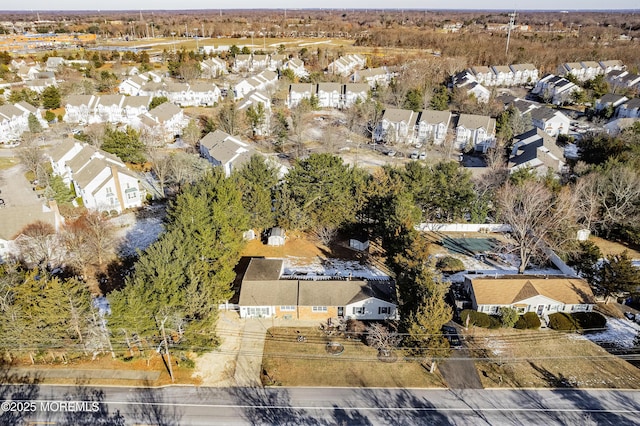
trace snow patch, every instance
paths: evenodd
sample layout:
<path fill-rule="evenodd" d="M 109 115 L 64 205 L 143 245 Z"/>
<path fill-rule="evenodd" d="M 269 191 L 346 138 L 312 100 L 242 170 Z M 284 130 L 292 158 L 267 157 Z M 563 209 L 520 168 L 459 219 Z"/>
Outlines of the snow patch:
<path fill-rule="evenodd" d="M 600 332 L 583 334 L 583 337 L 599 344 L 606 344 L 613 345 L 620 348 L 630 348 L 634 347 L 634 342 L 640 333 L 640 325 L 626 319 L 607 318 L 607 329 Z"/>
<path fill-rule="evenodd" d="M 317 258 L 311 261 L 307 258 L 287 257 L 284 261 L 284 270 L 283 275 L 288 276 L 300 276 L 349 277 L 365 279 L 389 279 L 388 275 L 382 271 L 371 265 L 364 265 L 357 261 L 344 260 L 338 259 L 325 259 Z"/>
<path fill-rule="evenodd" d="M 120 256 L 135 256 L 138 250 L 144 250 L 157 240 L 159 235 L 164 231 L 164 227 L 163 220 L 166 213 L 165 206 L 158 206 L 148 207 L 134 213 L 127 213 L 119 216 L 111 220 L 112 224 L 117 228 L 116 235 L 121 241 L 118 248 Z"/>

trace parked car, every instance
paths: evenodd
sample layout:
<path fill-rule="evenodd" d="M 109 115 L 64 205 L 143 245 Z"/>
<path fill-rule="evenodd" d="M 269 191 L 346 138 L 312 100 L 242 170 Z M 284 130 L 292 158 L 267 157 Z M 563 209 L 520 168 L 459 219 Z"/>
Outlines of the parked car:
<path fill-rule="evenodd" d="M 396 155 L 396 151 L 394 150 L 389 150 L 387 153 L 387 155 L 392 157 Z"/>
<path fill-rule="evenodd" d="M 425 160 L 426 158 L 426 152 L 421 152 L 418 157 L 419 160 Z"/>
<path fill-rule="evenodd" d="M 419 155 L 418 151 L 414 151 L 410 154 L 410 158 L 413 159 L 418 159 Z"/>
<path fill-rule="evenodd" d="M 634 321 L 636 319 L 636 315 L 631 312 L 625 312 L 624 315 L 626 318 L 632 321 Z"/>
<path fill-rule="evenodd" d="M 462 346 L 462 342 L 459 336 L 455 327 L 451 326 L 443 325 L 442 330 L 443 336 L 447 339 L 451 347 L 458 347 Z"/>

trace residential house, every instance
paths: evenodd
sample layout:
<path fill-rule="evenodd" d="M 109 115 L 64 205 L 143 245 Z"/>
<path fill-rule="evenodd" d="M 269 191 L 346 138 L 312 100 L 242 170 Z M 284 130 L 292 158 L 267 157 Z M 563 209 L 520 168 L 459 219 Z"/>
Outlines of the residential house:
<path fill-rule="evenodd" d="M 208 134 L 199 141 L 200 154 L 211 163 L 215 166 L 221 166 L 226 176 L 229 177 L 233 171 L 241 167 L 244 163 L 248 161 L 253 153 L 253 150 L 248 142 L 245 142 L 220 130 L 217 130 Z"/>
<path fill-rule="evenodd" d="M 446 138 L 451 120 L 452 115 L 449 110 L 442 111 L 430 110 L 423 110 L 420 114 L 417 123 L 417 141 L 421 143 L 432 142 L 437 145 L 442 144 Z"/>
<path fill-rule="evenodd" d="M 491 69 L 495 75 L 495 86 L 511 86 L 514 84 L 515 74 L 509 66 L 492 66 Z"/>
<path fill-rule="evenodd" d="M 83 204 L 87 209 L 110 212 L 115 211 L 120 212 L 129 208 L 140 207 L 144 201 L 144 191 L 141 190 L 138 177 L 126 168 L 125 164 L 117 157 L 87 144 L 82 144 L 77 141 L 70 140 L 55 148 L 50 152 L 49 156 L 54 174 L 62 177 L 66 183 L 73 183 L 73 188 L 77 196 L 82 198 Z"/>
<path fill-rule="evenodd" d="M 482 85 L 476 82 L 470 82 L 470 83 L 462 87 L 466 90 L 467 96 L 472 96 L 480 103 L 488 103 L 491 95 L 490 91 Z"/>
<path fill-rule="evenodd" d="M 621 71 L 626 69 L 625 65 L 619 60 L 609 60 L 607 61 L 600 61 L 599 64 L 602 69 L 604 74 L 607 74 L 612 71 Z"/>
<path fill-rule="evenodd" d="M 541 108 L 536 108 L 530 111 L 530 115 L 532 120 L 532 124 L 537 128 L 542 130 L 552 136 L 557 136 L 561 134 L 569 134 L 570 119 L 560 111 L 545 107 L 539 107 Z"/>
<path fill-rule="evenodd" d="M 13 104 L 0 105 L 0 142 L 15 140 L 19 139 L 22 133 L 29 130 L 29 117 L 32 113 L 36 117 L 43 128 L 49 127 L 47 123 L 42 117 L 41 110 L 23 101 Z"/>
<path fill-rule="evenodd" d="M 65 111 L 64 122 L 71 123 L 88 124 L 95 120 L 93 117 L 96 105 L 100 99 L 94 95 L 71 95 L 66 98 L 65 104 Z"/>
<path fill-rule="evenodd" d="M 598 75 L 604 74 L 604 70 L 598 62 L 592 61 L 583 61 L 581 63 L 584 69 L 584 81 L 590 80 L 594 78 Z"/>
<path fill-rule="evenodd" d="M 253 91 L 246 94 L 244 98 L 237 104 L 238 111 L 244 111 L 250 107 L 257 108 L 261 104 L 264 111 L 263 121 L 253 128 L 254 135 L 265 136 L 269 134 L 271 115 L 271 99 L 267 95 L 260 91 Z"/>
<path fill-rule="evenodd" d="M 15 72 L 23 81 L 32 80 L 36 78 L 36 77 L 42 70 L 39 64 L 34 63 L 28 64 L 24 61 L 20 61 L 19 66 L 15 68 Z"/>
<path fill-rule="evenodd" d="M 241 318 L 251 318 L 272 317 L 277 318 L 325 321 L 331 318 L 337 318 L 361 320 L 382 320 L 397 319 L 397 303 L 395 299 L 395 289 L 391 283 L 361 280 L 319 280 L 283 279 L 283 259 L 261 259 L 253 258 L 250 262 L 242 281 L 239 298 L 240 314 Z"/>
<path fill-rule="evenodd" d="M 148 81 L 139 75 L 135 75 L 129 78 L 128 78 L 123 81 L 118 85 L 118 89 L 119 93 L 132 96 L 136 96 L 140 95 L 143 87 Z"/>
<path fill-rule="evenodd" d="M 554 138 L 545 132 L 537 128 L 534 128 L 514 138 L 512 151 L 509 158 L 508 167 L 510 173 L 523 169 L 527 169 L 542 177 L 546 175 L 549 170 L 558 173 L 562 171 L 565 165 L 563 151 L 558 147 Z"/>
<path fill-rule="evenodd" d="M 538 69 L 532 64 L 513 64 L 509 66 L 513 73 L 513 84 L 518 85 L 535 84 L 539 78 Z"/>
<path fill-rule="evenodd" d="M 263 54 L 253 54 L 251 62 L 252 66 L 252 67 L 251 71 L 255 71 L 267 69 L 267 68 L 269 64 L 269 55 Z"/>
<path fill-rule="evenodd" d="M 616 117 L 621 118 L 640 118 L 640 98 L 633 98 L 619 106 L 616 111 Z"/>
<path fill-rule="evenodd" d="M 77 196 L 82 197 L 83 204 L 87 209 L 103 211 L 116 211 L 120 213 L 126 209 L 140 207 L 144 203 L 143 193 L 140 188 L 138 177 L 122 165 L 118 166 L 99 158 L 94 158 L 79 172 L 73 174 L 74 188 Z"/>
<path fill-rule="evenodd" d="M 386 67 L 379 67 L 377 68 L 373 68 L 360 70 L 356 70 L 350 77 L 350 81 L 354 83 L 367 83 L 371 88 L 375 88 L 376 86 L 385 87 L 391 82 L 392 74 Z"/>
<path fill-rule="evenodd" d="M 342 104 L 343 92 L 344 85 L 340 83 L 318 83 L 316 93 L 318 100 L 318 106 L 322 108 L 340 108 Z"/>
<path fill-rule="evenodd" d="M 474 150 L 484 152 L 495 144 L 495 130 L 496 124 L 495 120 L 487 116 L 464 114 L 459 115 L 456 128 L 456 140 L 455 144 L 457 149 L 464 150 L 472 147 Z"/>
<path fill-rule="evenodd" d="M 169 142 L 177 135 L 181 134 L 188 121 L 185 117 L 182 109 L 178 106 L 170 102 L 165 102 L 138 117 L 139 125 L 140 129 L 146 131 L 160 139 Z"/>
<path fill-rule="evenodd" d="M 141 115 L 147 112 L 149 106 L 151 102 L 151 97 L 147 96 L 126 96 L 122 104 L 122 122 L 130 125 L 136 122 L 136 118 Z"/>
<path fill-rule="evenodd" d="M 342 108 L 348 108 L 355 104 L 358 101 L 362 102 L 366 101 L 369 95 L 370 87 L 367 83 L 348 83 L 344 85 L 344 98 L 342 104 Z"/>
<path fill-rule="evenodd" d="M 25 88 L 26 88 L 40 94 L 49 86 L 57 86 L 57 82 L 55 78 L 47 77 L 49 78 L 36 78 L 32 80 L 26 81 L 24 84 Z"/>
<path fill-rule="evenodd" d="M 558 68 L 558 75 L 563 76 L 571 75 L 580 81 L 586 81 L 585 74 L 585 69 L 582 64 L 583 63 L 577 62 L 570 62 L 561 64 Z"/>
<path fill-rule="evenodd" d="M 468 84 L 473 83 L 477 83 L 477 80 L 474 74 L 469 70 L 464 70 L 452 76 L 451 83 L 449 87 L 462 87 Z"/>
<path fill-rule="evenodd" d="M 640 118 L 617 118 L 608 122 L 603 126 L 607 134 L 612 136 L 616 136 L 628 128 L 634 126 L 636 122 L 640 121 Z"/>
<path fill-rule="evenodd" d="M 630 100 L 625 96 L 612 93 L 607 93 L 600 98 L 596 100 L 595 108 L 596 112 L 602 112 L 610 108 L 613 116 L 613 113 L 618 106 Z"/>
<path fill-rule="evenodd" d="M 312 96 L 315 96 L 315 86 L 310 83 L 296 83 L 290 85 L 289 90 L 287 101 L 287 105 L 290 109 L 296 106 L 304 99 L 311 99 Z"/>
<path fill-rule="evenodd" d="M 560 105 L 571 101 L 574 93 L 581 90 L 580 87 L 564 78 L 550 74 L 540 79 L 532 91 L 532 94 L 538 95 L 541 98 L 547 102 L 551 102 L 556 105 Z"/>
<path fill-rule="evenodd" d="M 470 69 L 478 83 L 487 86 L 492 86 L 496 85 L 496 81 L 497 79 L 495 74 L 493 70 L 486 66 L 475 66 Z"/>
<path fill-rule="evenodd" d="M 287 62 L 289 58 L 284 54 L 271 54 L 268 69 L 272 71 L 283 68 L 285 63 Z"/>
<path fill-rule="evenodd" d="M 247 79 L 241 81 L 234 86 L 234 94 L 236 100 L 242 99 L 247 93 L 257 90 L 266 91 L 272 88 L 278 82 L 278 75 L 274 72 L 269 70 L 265 70 L 260 73 Z"/>
<path fill-rule="evenodd" d="M 411 110 L 389 108 L 384 111 L 381 121 L 374 130 L 374 140 L 386 143 L 413 143 L 415 136 L 415 128 L 418 117 L 418 113 Z"/>
<path fill-rule="evenodd" d="M 123 106 L 125 99 L 125 95 L 103 95 L 98 98 L 98 101 L 95 107 L 95 115 L 99 118 L 99 122 L 119 123 L 123 122 Z"/>
<path fill-rule="evenodd" d="M 0 264 L 7 261 L 18 251 L 16 244 L 20 239 L 22 235 L 22 231 L 29 225 L 40 222 L 51 225 L 57 233 L 61 228 L 64 223 L 64 218 L 60 215 L 56 202 L 52 200 L 49 205 L 33 206 L 13 206 L 0 208 Z"/>
<path fill-rule="evenodd" d="M 303 61 L 298 58 L 292 58 L 285 62 L 281 67 L 283 69 L 290 69 L 294 74 L 298 78 L 305 78 L 309 77 L 309 72 L 305 69 Z"/>
<path fill-rule="evenodd" d="M 592 311 L 595 305 L 595 299 L 588 283 L 584 279 L 562 276 L 514 275 L 481 275 L 481 276 L 465 276 L 465 287 L 471 298 L 473 309 L 491 315 L 498 314 L 501 307 L 509 307 L 515 309 L 520 315 L 531 311 L 543 318 L 550 314 L 560 312 L 572 313 Z"/>
<path fill-rule="evenodd" d="M 247 71 L 253 71 L 252 60 L 252 54 L 237 54 L 233 60 L 233 64 L 232 69 L 234 72 Z"/>
<path fill-rule="evenodd" d="M 215 78 L 219 77 L 228 72 L 228 67 L 227 63 L 223 59 L 216 57 L 212 57 L 200 63 L 203 78 Z"/>
<path fill-rule="evenodd" d="M 621 71 L 614 70 L 605 75 L 606 80 L 610 85 L 612 90 L 616 91 L 629 89 L 636 90 L 640 90 L 640 75 L 621 70 Z"/>
<path fill-rule="evenodd" d="M 358 68 L 364 68 L 366 63 L 366 59 L 362 56 L 357 54 L 350 54 L 341 57 L 329 64 L 328 69 L 328 73 L 332 74 L 336 74 L 340 75 L 347 76 L 351 73 Z"/>
<path fill-rule="evenodd" d="M 53 72 L 58 72 L 65 65 L 65 61 L 64 58 L 60 57 L 48 57 L 45 66 L 45 70 Z"/>
<path fill-rule="evenodd" d="M 185 84 L 177 83 L 167 84 L 165 88 L 164 93 L 170 102 L 174 103 L 182 107 L 195 106 L 213 106 L 221 99 L 221 90 L 213 83 L 196 82 L 196 83 Z"/>

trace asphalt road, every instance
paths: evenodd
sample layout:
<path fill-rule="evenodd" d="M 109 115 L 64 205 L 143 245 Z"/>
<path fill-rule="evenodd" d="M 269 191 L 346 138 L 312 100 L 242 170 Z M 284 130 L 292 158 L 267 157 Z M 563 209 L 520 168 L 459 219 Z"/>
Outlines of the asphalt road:
<path fill-rule="evenodd" d="M 49 424 L 66 425 L 89 424 L 114 425 L 326 425 L 496 425 L 522 424 L 545 425 L 589 424 L 622 425 L 638 424 L 640 411 L 640 392 L 611 390 L 456 390 L 326 388 L 218 388 L 172 387 L 161 389 L 146 389 L 111 387 L 106 388 L 18 385 L 0 387 L 1 412 L 0 424 Z"/>

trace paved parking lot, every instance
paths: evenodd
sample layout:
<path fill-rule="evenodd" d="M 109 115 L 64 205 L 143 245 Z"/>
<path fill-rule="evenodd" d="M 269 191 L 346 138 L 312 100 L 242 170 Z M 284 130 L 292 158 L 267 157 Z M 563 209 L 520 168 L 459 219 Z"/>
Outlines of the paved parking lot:
<path fill-rule="evenodd" d="M 0 196 L 5 202 L 6 207 L 19 206 L 39 205 L 43 203 L 44 199 L 39 199 L 37 194 L 33 189 L 32 185 L 27 180 L 24 175 L 25 171 L 21 165 L 17 165 L 0 172 Z"/>

